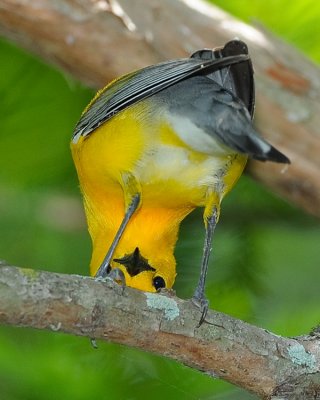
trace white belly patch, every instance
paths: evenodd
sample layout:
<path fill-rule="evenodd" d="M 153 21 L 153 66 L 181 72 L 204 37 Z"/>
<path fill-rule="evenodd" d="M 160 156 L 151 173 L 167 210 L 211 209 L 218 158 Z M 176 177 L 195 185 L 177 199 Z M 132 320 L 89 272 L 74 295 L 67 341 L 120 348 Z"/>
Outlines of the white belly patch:
<path fill-rule="evenodd" d="M 213 135 L 210 135 L 197 126 L 189 119 L 185 117 L 168 113 L 167 112 L 166 117 L 167 121 L 169 122 L 174 131 L 180 139 L 194 150 L 206 154 L 219 156 L 226 155 L 229 153 L 226 147 L 219 140 L 215 139 Z"/>
<path fill-rule="evenodd" d="M 221 179 L 224 174 L 226 163 L 226 158 L 207 156 L 201 161 L 194 161 L 190 150 L 181 147 L 168 145 L 158 145 L 155 150 L 150 150 L 143 160 L 140 160 L 135 171 L 135 175 L 142 184 L 149 184 L 156 181 L 160 181 L 174 180 L 178 183 L 181 183 L 189 188 L 193 188 L 202 186 L 207 187 L 212 187 L 217 185 L 221 185 Z"/>

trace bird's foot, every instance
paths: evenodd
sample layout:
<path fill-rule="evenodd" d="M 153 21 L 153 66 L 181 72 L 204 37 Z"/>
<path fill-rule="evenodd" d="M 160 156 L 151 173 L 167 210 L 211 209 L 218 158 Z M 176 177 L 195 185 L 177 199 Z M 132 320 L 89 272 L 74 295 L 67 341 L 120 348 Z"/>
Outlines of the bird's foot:
<path fill-rule="evenodd" d="M 204 295 L 202 295 L 200 296 L 195 293 L 193 297 L 191 299 L 192 303 L 200 310 L 201 314 L 201 316 L 197 326 L 198 329 L 202 324 L 205 321 L 209 306 L 209 302 Z"/>
<path fill-rule="evenodd" d="M 110 279 L 111 280 L 121 285 L 122 286 L 126 286 L 126 283 L 125 276 L 122 270 L 118 268 L 113 268 L 112 270 L 110 267 L 110 269 L 105 276 L 97 276 L 94 278 L 98 281 L 100 281 L 104 282 Z"/>

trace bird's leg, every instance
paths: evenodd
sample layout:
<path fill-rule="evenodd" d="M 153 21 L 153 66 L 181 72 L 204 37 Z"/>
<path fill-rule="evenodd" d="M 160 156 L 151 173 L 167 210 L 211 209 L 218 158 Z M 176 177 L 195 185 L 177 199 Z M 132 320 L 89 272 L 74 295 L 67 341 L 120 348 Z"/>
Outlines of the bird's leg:
<path fill-rule="evenodd" d="M 97 278 L 103 278 L 109 275 L 107 271 L 113 255 L 117 245 L 130 219 L 134 213 L 137 209 L 140 203 L 140 194 L 136 194 L 132 199 L 132 201 L 125 213 L 125 215 L 118 230 L 108 251 L 104 259 L 95 276 Z"/>
<path fill-rule="evenodd" d="M 124 273 L 118 268 L 111 269 L 109 268 L 112 257 L 122 235 L 130 219 L 135 212 L 141 204 L 141 192 L 139 184 L 132 174 L 128 173 L 123 173 L 122 176 L 123 186 L 125 201 L 125 214 L 123 219 L 118 230 L 108 251 L 103 261 L 96 274 L 95 273 L 95 278 L 100 278 L 110 277 L 112 280 L 121 282 L 124 287 L 126 283 Z M 90 341 L 93 348 L 98 348 L 95 337 L 91 337 Z"/>
<path fill-rule="evenodd" d="M 205 285 L 208 268 L 209 259 L 212 248 L 212 241 L 215 228 L 218 221 L 219 213 L 218 209 L 217 202 L 210 201 L 210 203 L 206 206 L 204 214 L 205 230 L 205 239 L 201 267 L 199 280 L 194 293 L 192 300 L 195 305 L 200 308 L 201 316 L 199 322 L 198 327 L 204 322 L 208 309 L 208 301 L 205 296 Z"/>
<path fill-rule="evenodd" d="M 139 207 L 141 203 L 141 194 L 140 185 L 132 174 L 128 173 L 122 173 L 122 179 L 125 201 L 125 214 L 123 219 L 118 230 L 108 251 L 103 261 L 96 274 L 95 273 L 95 278 L 105 278 L 109 273 L 110 267 L 110 263 L 115 250 L 124 231 L 130 219 L 135 212 Z"/>

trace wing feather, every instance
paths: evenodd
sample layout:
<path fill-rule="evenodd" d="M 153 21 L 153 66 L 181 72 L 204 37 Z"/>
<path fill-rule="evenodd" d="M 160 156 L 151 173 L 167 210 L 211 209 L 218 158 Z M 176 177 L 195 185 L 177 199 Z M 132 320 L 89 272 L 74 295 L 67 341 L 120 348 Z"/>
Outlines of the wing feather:
<path fill-rule="evenodd" d="M 164 62 L 156 65 L 150 66 L 124 76 L 119 79 L 112 82 L 104 89 L 100 92 L 85 111 L 76 126 L 73 136 L 73 142 L 77 142 L 80 136 L 87 136 L 102 124 L 124 109 L 137 102 L 176 84 L 193 76 L 200 75 L 206 75 L 231 65 L 245 62 L 249 60 L 248 54 L 238 54 L 219 58 L 204 59 L 200 57 L 194 57 Z"/>

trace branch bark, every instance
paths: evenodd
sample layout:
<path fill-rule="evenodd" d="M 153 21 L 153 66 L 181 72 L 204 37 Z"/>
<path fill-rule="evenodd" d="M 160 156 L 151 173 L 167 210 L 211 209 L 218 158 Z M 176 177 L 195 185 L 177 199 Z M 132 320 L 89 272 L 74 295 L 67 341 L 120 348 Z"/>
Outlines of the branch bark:
<path fill-rule="evenodd" d="M 113 78 L 131 70 L 155 63 L 161 60 L 186 56 L 196 49 L 220 45 L 237 36 L 248 43 L 256 72 L 257 94 L 257 109 L 255 122 L 259 131 L 291 159 L 292 165 L 283 172 L 281 166 L 270 163 L 266 164 L 254 162 L 250 163 L 248 170 L 257 179 L 290 201 L 316 216 L 320 216 L 320 144 L 320 78 L 319 69 L 301 54 L 266 31 L 246 25 L 217 8 L 198 0 L 107 0 L 103 1 L 93 0 L 0 0 L 0 34 L 15 42 L 90 85 L 100 87 Z"/>
<path fill-rule="evenodd" d="M 289 399 L 314 399 L 320 397 L 320 338 L 317 334 L 296 338 L 285 338 L 218 312 L 210 311 L 204 324 L 198 329 L 199 311 L 188 301 L 184 301 L 171 294 L 151 294 L 120 286 L 111 281 L 103 282 L 87 277 L 72 275 L 66 275 L 13 267 L 2 264 L 0 271 L 0 323 L 24 327 L 43 329 L 111 341 L 135 347 L 171 358 L 214 377 L 218 377 L 244 388 L 266 399 L 284 398 Z"/>

